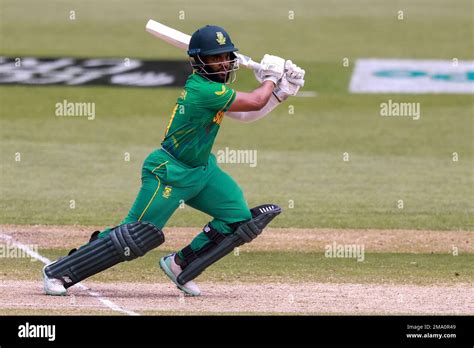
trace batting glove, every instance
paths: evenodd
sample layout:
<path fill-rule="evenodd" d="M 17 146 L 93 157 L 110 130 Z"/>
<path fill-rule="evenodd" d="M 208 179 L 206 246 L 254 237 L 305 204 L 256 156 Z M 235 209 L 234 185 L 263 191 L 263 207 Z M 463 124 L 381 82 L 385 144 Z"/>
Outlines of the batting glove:
<path fill-rule="evenodd" d="M 276 56 L 265 54 L 263 58 L 259 64 L 263 67 L 255 72 L 254 72 L 257 79 L 260 83 L 267 80 L 271 80 L 276 85 L 283 75 L 285 71 L 285 61 L 283 58 Z"/>
<path fill-rule="evenodd" d="M 285 66 L 286 72 L 282 78 L 278 83 L 275 89 L 274 88 L 274 93 L 278 100 L 281 102 L 285 100 L 290 96 L 295 96 L 298 92 L 301 86 L 303 86 L 305 81 L 304 80 L 305 71 L 296 65 L 291 62 L 291 60 L 287 60 Z"/>

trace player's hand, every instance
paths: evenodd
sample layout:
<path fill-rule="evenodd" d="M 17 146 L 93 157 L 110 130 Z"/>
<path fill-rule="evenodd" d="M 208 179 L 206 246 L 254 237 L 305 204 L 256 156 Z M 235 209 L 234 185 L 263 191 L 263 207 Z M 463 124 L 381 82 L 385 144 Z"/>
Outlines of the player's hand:
<path fill-rule="evenodd" d="M 305 71 L 299 67 L 288 60 L 285 64 L 285 68 L 286 72 L 275 88 L 274 93 L 279 100 L 281 102 L 285 100 L 290 96 L 294 96 L 299 92 L 300 87 L 304 85 L 304 79 Z"/>
<path fill-rule="evenodd" d="M 285 61 L 285 66 L 286 76 L 290 84 L 297 85 L 300 87 L 304 86 L 304 84 L 305 70 L 301 68 L 295 64 L 290 60 Z"/>
<path fill-rule="evenodd" d="M 256 78 L 261 84 L 263 81 L 270 80 L 276 85 L 283 75 L 285 71 L 285 61 L 283 58 L 276 56 L 265 54 L 263 58 L 260 63 L 262 68 L 255 72 Z"/>

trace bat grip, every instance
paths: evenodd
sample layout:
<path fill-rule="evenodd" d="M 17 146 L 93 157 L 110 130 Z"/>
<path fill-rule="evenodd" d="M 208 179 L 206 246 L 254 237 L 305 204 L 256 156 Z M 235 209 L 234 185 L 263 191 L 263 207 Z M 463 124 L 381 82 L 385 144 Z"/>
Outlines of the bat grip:
<path fill-rule="evenodd" d="M 256 71 L 257 70 L 261 69 L 262 68 L 261 64 L 258 63 L 253 61 L 250 61 L 248 65 L 248 67 Z"/>

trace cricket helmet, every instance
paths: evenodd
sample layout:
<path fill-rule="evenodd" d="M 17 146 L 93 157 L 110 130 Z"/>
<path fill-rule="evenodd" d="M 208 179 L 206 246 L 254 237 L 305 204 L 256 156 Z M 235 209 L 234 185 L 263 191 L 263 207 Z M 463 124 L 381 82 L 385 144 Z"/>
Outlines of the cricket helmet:
<path fill-rule="evenodd" d="M 212 25 L 207 25 L 194 32 L 190 40 L 190 41 L 187 53 L 191 57 L 198 55 L 201 56 L 206 56 L 238 51 L 232 42 L 230 37 L 226 31 L 221 27 Z"/>
<path fill-rule="evenodd" d="M 207 25 L 194 32 L 190 40 L 187 52 L 190 58 L 192 68 L 199 74 L 212 81 L 223 83 L 227 83 L 233 74 L 232 83 L 235 79 L 235 71 L 239 68 L 238 59 L 234 52 L 239 51 L 232 42 L 230 37 L 226 31 L 221 27 L 213 25 Z M 206 57 L 223 54 L 228 52 L 230 57 L 228 61 L 222 61 L 218 63 L 206 63 Z M 221 68 L 221 70 L 217 71 L 211 67 L 213 65 Z"/>

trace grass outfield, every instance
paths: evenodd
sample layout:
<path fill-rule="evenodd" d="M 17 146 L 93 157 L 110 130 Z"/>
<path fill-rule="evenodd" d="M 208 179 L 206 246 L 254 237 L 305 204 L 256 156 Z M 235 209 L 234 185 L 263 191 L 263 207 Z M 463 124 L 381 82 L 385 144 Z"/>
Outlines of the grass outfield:
<path fill-rule="evenodd" d="M 317 91 L 317 98 L 292 98 L 295 114 L 290 116 L 285 104 L 268 117 L 254 124 L 241 125 L 231 120 L 224 121 L 214 149 L 257 149 L 258 164 L 255 169 L 245 165 L 222 165 L 242 186 L 250 206 L 270 201 L 281 205 L 286 211 L 271 224 L 276 227 L 401 228 L 443 230 L 473 230 L 473 189 L 472 95 L 350 95 L 347 91 L 354 59 L 368 57 L 407 58 L 472 59 L 473 41 L 458 33 L 472 32 L 472 1 L 457 1 L 455 5 L 445 1 L 342 1 L 260 2 L 230 3 L 220 7 L 209 1 L 194 3 L 178 1 L 134 1 L 71 2 L 63 1 L 1 1 L 2 39 L 0 55 L 15 56 L 135 57 L 152 59 L 184 58 L 183 53 L 155 39 L 144 31 L 145 20 L 153 18 L 187 32 L 209 22 L 224 25 L 242 52 L 257 58 L 268 52 L 291 58 L 307 70 L 306 91 Z M 141 164 L 147 154 L 159 145 L 179 89 L 143 89 L 88 87 L 0 87 L 0 119 L 1 179 L 0 222 L 16 224 L 53 224 L 114 225 L 126 214 L 138 190 Z M 55 104 L 64 100 L 96 102 L 96 120 L 58 118 L 54 116 Z M 388 100 L 421 103 L 421 119 L 417 122 L 407 118 L 380 118 L 379 104 Z M 186 206 L 178 211 L 168 223 L 172 226 L 201 226 L 210 219 Z M 257 85 L 251 72 L 241 70 L 235 88 L 245 90 Z M 398 9 L 405 11 L 405 21 L 397 21 Z M 350 68 L 342 66 L 342 57 L 350 57 Z M 350 153 L 350 162 L 342 162 L 342 152 Z M 180 9 L 185 11 L 186 21 L 177 20 Z M 68 20 L 70 10 L 76 10 L 76 21 Z M 288 10 L 295 10 L 295 20 L 288 21 Z M 131 162 L 124 162 L 124 152 L 131 153 Z M 452 152 L 459 153 L 459 162 L 452 162 Z M 14 162 L 16 152 L 21 152 L 21 162 Z M 399 199 L 404 200 L 404 209 L 396 208 Z M 76 209 L 70 209 L 70 200 L 76 200 Z"/>
<path fill-rule="evenodd" d="M 461 254 L 457 256 L 447 253 L 426 254 L 390 253 L 366 253 L 364 261 L 360 262 L 349 258 L 334 259 L 325 257 L 323 253 L 273 251 L 269 252 L 242 252 L 237 256 L 231 254 L 211 267 L 199 277 L 199 282 L 228 283 L 236 282 L 251 283 L 300 283 L 304 282 L 377 284 L 450 285 L 471 283 L 474 276 L 473 266 L 474 254 Z M 157 250 L 144 257 L 127 263 L 123 263 L 92 277 L 89 281 L 118 283 L 122 282 L 147 283 L 166 282 L 166 277 L 159 268 L 158 260 L 167 253 Z M 40 280 L 43 263 L 33 262 L 29 259 L 10 259 L 3 260 L 0 280 Z M 54 249 L 41 249 L 40 254 L 51 259 L 55 259 L 66 254 L 70 250 Z"/>

